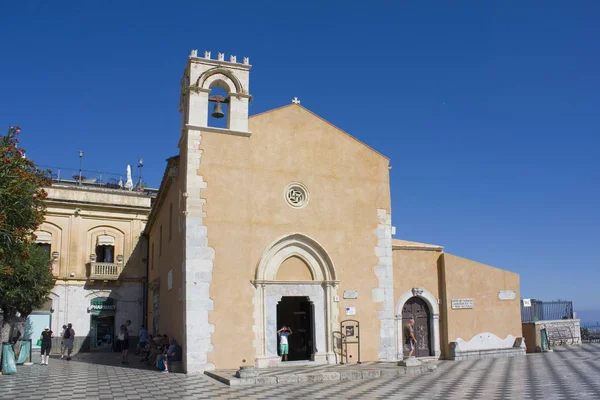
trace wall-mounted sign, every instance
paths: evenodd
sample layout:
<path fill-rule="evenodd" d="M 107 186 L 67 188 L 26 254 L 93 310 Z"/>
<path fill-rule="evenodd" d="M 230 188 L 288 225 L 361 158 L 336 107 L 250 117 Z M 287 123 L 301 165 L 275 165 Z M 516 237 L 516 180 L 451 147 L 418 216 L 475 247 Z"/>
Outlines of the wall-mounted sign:
<path fill-rule="evenodd" d="M 346 326 L 346 331 L 345 336 L 348 337 L 353 337 L 354 335 L 354 326 Z"/>
<path fill-rule="evenodd" d="M 516 297 L 516 291 L 512 290 L 502 290 L 498 292 L 498 299 L 501 300 L 514 300 Z"/>
<path fill-rule="evenodd" d="M 473 299 L 469 298 L 464 298 L 466 299 L 452 299 L 451 302 L 451 308 L 454 309 L 472 309 L 474 304 Z"/>
<path fill-rule="evenodd" d="M 356 315 L 356 308 L 354 307 L 346 307 L 346 314 L 347 316 Z"/>
<path fill-rule="evenodd" d="M 344 299 L 357 299 L 358 297 L 358 291 L 344 291 L 343 296 Z"/>
<path fill-rule="evenodd" d="M 90 313 L 95 315 L 106 314 L 115 314 L 117 307 L 116 301 L 112 298 L 100 297 L 91 300 L 89 308 Z"/>
<path fill-rule="evenodd" d="M 523 299 L 523 306 L 526 307 L 531 307 L 531 299 Z"/>

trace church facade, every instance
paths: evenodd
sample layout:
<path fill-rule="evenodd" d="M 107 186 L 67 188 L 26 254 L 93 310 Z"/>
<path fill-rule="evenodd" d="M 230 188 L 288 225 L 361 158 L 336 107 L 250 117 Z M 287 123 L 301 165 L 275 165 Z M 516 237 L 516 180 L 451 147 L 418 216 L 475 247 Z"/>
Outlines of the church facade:
<path fill-rule="evenodd" d="M 410 318 L 415 319 L 416 357 L 454 358 L 500 348 L 523 349 L 520 314 L 519 275 L 446 254 L 442 247 L 393 239 L 388 158 L 301 106 L 298 102 L 256 115 L 248 116 L 250 64 L 246 57 L 240 64 L 233 55 L 227 62 L 221 53 L 215 61 L 208 52 L 202 58 L 193 50 L 187 62 L 181 84 L 180 110 L 182 117 L 178 156 L 170 158 L 145 230 L 148 240 L 148 324 L 154 332 L 171 335 L 182 345 L 184 369 L 188 372 L 237 368 L 244 363 L 264 367 L 280 365 L 277 330 L 286 324 L 294 332 L 289 338 L 290 360 L 318 363 L 369 361 L 398 361 L 407 355 L 403 327 Z M 210 106 L 226 107 L 227 127 L 210 127 Z M 215 88 L 226 92 L 227 98 L 212 95 Z"/>

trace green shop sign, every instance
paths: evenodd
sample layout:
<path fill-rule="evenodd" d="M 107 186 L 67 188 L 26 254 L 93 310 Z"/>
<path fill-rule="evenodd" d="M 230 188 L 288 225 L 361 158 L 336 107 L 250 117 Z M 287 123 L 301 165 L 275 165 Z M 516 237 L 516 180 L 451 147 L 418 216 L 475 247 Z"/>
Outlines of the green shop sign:
<path fill-rule="evenodd" d="M 116 301 L 112 298 L 96 298 L 91 300 L 91 303 L 89 309 L 91 314 L 96 315 L 112 315 L 116 312 L 117 306 Z"/>

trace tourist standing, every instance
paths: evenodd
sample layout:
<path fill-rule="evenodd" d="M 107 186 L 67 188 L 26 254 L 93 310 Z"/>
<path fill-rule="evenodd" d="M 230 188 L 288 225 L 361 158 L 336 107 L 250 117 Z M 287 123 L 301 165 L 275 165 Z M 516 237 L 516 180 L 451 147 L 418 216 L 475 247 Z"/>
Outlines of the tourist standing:
<path fill-rule="evenodd" d="M 138 354 L 141 351 L 146 347 L 148 336 L 148 332 L 142 324 L 139 334 L 139 342 L 137 350 Z"/>
<path fill-rule="evenodd" d="M 127 328 L 127 327 L 124 323 L 120 328 L 119 339 L 121 346 L 122 359 L 121 363 L 124 364 L 128 364 L 127 358 L 129 347 L 129 334 Z"/>
<path fill-rule="evenodd" d="M 63 350 L 62 348 L 61 359 L 64 354 L 65 350 L 67 351 L 67 355 L 66 360 L 71 360 L 71 354 L 73 349 L 75 333 L 72 327 L 72 323 L 68 323 L 66 328 L 63 333 L 62 337 L 63 343 Z"/>
<path fill-rule="evenodd" d="M 292 334 L 292 332 L 290 328 L 285 325 L 283 325 L 283 327 L 279 330 L 277 332 L 280 338 L 280 353 L 282 357 L 282 361 L 288 361 L 289 346 L 288 341 L 288 336 Z"/>
<path fill-rule="evenodd" d="M 42 362 L 41 360 L 41 365 L 48 365 L 49 357 L 52 345 L 53 332 L 46 326 L 41 334 L 41 356 Z"/>
<path fill-rule="evenodd" d="M 64 343 L 64 335 L 67 328 L 67 325 L 63 325 L 62 328 L 60 335 L 61 341 L 61 345 L 60 349 L 61 355 L 61 359 L 65 358 L 64 357 L 65 348 Z"/>

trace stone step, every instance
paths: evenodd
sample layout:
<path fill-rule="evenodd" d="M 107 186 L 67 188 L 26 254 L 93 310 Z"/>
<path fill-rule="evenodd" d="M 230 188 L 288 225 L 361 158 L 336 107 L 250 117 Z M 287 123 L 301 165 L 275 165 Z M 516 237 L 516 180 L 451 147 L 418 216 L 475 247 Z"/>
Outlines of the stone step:
<path fill-rule="evenodd" d="M 288 368 L 280 373 L 273 374 L 273 370 L 268 370 L 268 374 L 260 374 L 255 377 L 239 378 L 235 377 L 235 371 L 205 371 L 205 375 L 230 386 L 254 386 L 293 383 L 301 383 L 331 381 L 352 380 L 366 380 L 382 378 L 389 378 L 407 375 L 415 375 L 434 371 L 438 365 L 431 363 L 416 366 L 375 369 L 373 368 L 358 368 L 354 369 L 330 367 L 325 370 L 310 372 L 304 372 L 295 373 Z"/>

